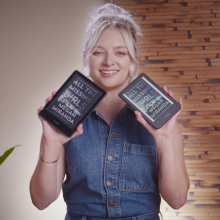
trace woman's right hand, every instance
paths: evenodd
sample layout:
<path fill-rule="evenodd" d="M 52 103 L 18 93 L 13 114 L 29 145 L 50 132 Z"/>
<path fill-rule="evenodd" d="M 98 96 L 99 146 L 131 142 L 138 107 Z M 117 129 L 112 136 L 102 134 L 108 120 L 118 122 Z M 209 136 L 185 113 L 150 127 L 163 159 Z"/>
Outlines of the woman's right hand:
<path fill-rule="evenodd" d="M 41 117 L 40 117 L 39 113 L 42 109 L 43 111 L 44 106 L 41 106 L 38 110 L 38 116 L 39 118 L 42 123 L 43 131 L 42 138 L 47 146 L 47 144 L 49 145 L 54 144 L 58 142 L 61 146 L 62 145 L 71 139 L 82 134 L 83 132 L 83 128 L 82 124 L 79 124 L 77 127 L 76 131 L 70 138 L 66 136 L 62 133 L 56 129 L 45 120 Z M 57 91 L 53 91 L 51 95 L 46 99 L 45 104 L 50 101 L 56 92 Z"/>
<path fill-rule="evenodd" d="M 44 209 L 54 201 L 57 199 L 60 193 L 62 186 L 66 170 L 65 149 L 63 144 L 70 140 L 70 139 L 75 137 L 83 133 L 82 124 L 78 125 L 76 132 L 69 138 L 67 137 L 51 125 L 39 115 L 39 112 L 45 107 L 43 106 L 38 109 L 38 116 L 42 124 L 43 130 L 41 139 L 41 143 L 38 162 L 30 183 L 30 192 L 32 201 L 35 206 L 40 209 Z M 51 95 L 46 99 L 45 103 L 48 103 L 52 98 L 56 91 L 53 91 Z"/>

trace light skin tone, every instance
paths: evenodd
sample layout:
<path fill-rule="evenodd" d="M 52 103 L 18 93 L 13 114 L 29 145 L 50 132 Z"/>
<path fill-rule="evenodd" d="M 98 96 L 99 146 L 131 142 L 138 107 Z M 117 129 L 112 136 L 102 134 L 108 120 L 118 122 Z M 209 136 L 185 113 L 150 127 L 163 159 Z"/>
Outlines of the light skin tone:
<path fill-rule="evenodd" d="M 111 28 L 104 31 L 103 34 L 89 60 L 90 62 L 90 75 L 95 82 L 107 92 L 107 94 L 98 107 L 96 108 L 109 124 L 110 125 L 112 121 L 115 116 L 120 110 L 126 106 L 126 104 L 123 100 L 119 98 L 118 93 L 128 85 L 130 64 L 131 64 L 131 57 L 128 50 L 123 38 L 119 31 L 115 29 Z"/>
<path fill-rule="evenodd" d="M 126 106 L 126 103 L 117 96 L 119 92 L 129 84 L 129 72 L 131 61 L 132 60 L 124 40 L 119 30 L 113 28 L 109 28 L 102 33 L 102 35 L 89 59 L 90 63 L 90 75 L 94 82 L 107 91 L 107 95 L 96 108 L 110 126 L 116 114 Z M 158 153 L 159 168 L 158 172 L 159 182 L 159 189 L 162 196 L 168 203 L 172 207 L 177 209 L 184 205 L 186 201 L 187 194 L 189 187 L 189 180 L 185 166 L 183 150 L 183 140 L 181 132 L 176 120 L 179 112 L 175 115 L 164 125 L 159 129 L 155 129 L 147 122 L 143 118 L 140 112 L 135 111 L 136 118 L 152 135 L 155 140 Z M 70 139 L 82 134 L 84 130 L 81 123 L 77 128 L 77 130 L 71 138 L 68 138 L 49 125 L 46 121 L 39 117 L 42 123 L 43 131 L 41 141 L 40 153 L 44 161 L 54 161 L 59 158 L 57 163 L 49 164 L 45 164 L 39 159 L 30 183 L 30 191 L 32 200 L 35 206 L 40 209 L 44 209 L 55 200 L 59 196 L 61 189 L 65 173 L 65 151 L 63 145 Z M 163 89 L 173 98 L 173 94 L 164 85 Z M 46 103 L 51 100 L 56 91 L 53 91 L 52 95 L 46 99 Z M 182 107 L 183 105 L 181 98 L 179 102 Z M 43 109 L 43 106 L 39 108 L 38 112 Z"/>

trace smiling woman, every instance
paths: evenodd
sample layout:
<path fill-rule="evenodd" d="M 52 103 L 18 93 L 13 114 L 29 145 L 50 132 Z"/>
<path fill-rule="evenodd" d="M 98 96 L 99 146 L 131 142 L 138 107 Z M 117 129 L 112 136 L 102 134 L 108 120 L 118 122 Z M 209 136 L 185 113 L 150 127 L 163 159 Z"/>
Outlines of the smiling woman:
<path fill-rule="evenodd" d="M 125 46 L 129 53 L 131 57 L 130 74 L 133 79 L 138 73 L 139 69 L 139 48 L 137 42 L 137 37 L 143 35 L 138 25 L 134 21 L 131 16 L 128 12 L 119 7 L 112 7 L 112 5 L 108 4 L 108 7 L 101 7 L 96 10 L 92 15 L 87 29 L 85 33 L 84 56 L 84 64 L 85 68 L 81 71 L 86 75 L 90 75 L 90 65 L 89 58 L 97 44 L 100 38 L 105 30 L 111 27 L 116 29 L 120 32 L 123 37 L 123 39 Z"/>
<path fill-rule="evenodd" d="M 41 118 L 43 130 L 39 160 L 30 184 L 30 190 L 33 203 L 40 209 L 44 209 L 57 198 L 62 187 L 64 199 L 67 205 L 67 212 L 65 220 L 86 219 L 96 220 L 113 219 L 126 219 L 159 220 L 160 204 L 160 194 L 174 208 L 179 208 L 185 204 L 189 183 L 184 161 L 182 137 L 176 118 L 180 111 L 159 129 L 155 129 L 143 119 L 140 113 L 129 108 L 123 100 L 119 98 L 118 93 L 128 85 L 130 81 L 138 74 L 138 63 L 139 51 L 136 41 L 141 32 L 139 28 L 127 11 L 113 4 L 106 4 L 96 10 L 93 14 L 86 30 L 84 50 L 84 68 L 83 73 L 90 76 L 92 80 L 107 92 L 106 96 L 84 122 L 77 127 L 77 130 L 70 139 L 60 133 Z M 55 91 L 46 99 L 46 103 L 52 99 Z M 173 95 L 165 86 L 163 90 L 173 97 Z M 180 106 L 184 104 L 179 100 Z M 63 180 L 66 173 L 66 181 Z"/>
<path fill-rule="evenodd" d="M 90 64 L 90 75 L 95 82 L 100 86 L 107 91 L 113 87 L 118 89 L 120 91 L 128 84 L 129 70 L 131 63 L 132 59 L 128 50 L 125 42 L 119 30 L 112 27 L 110 27 L 103 32 L 101 37 L 98 42 L 92 54 L 89 58 Z M 114 41 L 110 40 L 114 38 Z"/>

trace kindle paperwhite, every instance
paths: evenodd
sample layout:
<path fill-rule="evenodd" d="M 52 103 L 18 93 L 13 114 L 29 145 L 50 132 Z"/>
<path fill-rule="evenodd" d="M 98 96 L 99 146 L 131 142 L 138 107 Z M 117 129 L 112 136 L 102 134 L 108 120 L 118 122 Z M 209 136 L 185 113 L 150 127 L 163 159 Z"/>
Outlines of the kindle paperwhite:
<path fill-rule="evenodd" d="M 75 131 L 78 125 L 83 122 L 86 118 L 104 97 L 106 95 L 106 91 L 105 91 L 78 71 L 74 71 L 70 77 L 66 81 L 55 94 L 52 98 L 52 100 L 47 103 L 44 108 L 39 114 L 43 118 L 60 131 L 64 134 L 70 138 Z"/>
<path fill-rule="evenodd" d="M 171 97 L 151 79 L 144 73 L 142 73 L 124 89 L 119 93 L 119 97 L 123 99 L 130 106 L 135 110 L 137 110 L 141 112 L 146 121 L 148 121 L 153 127 L 158 129 L 162 126 L 174 115 L 182 108 L 179 103 Z"/>

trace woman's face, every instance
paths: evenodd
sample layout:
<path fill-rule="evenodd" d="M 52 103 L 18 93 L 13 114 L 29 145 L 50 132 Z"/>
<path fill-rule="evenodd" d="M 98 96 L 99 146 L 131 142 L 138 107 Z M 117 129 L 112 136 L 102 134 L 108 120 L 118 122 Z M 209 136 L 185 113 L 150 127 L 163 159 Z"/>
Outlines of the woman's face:
<path fill-rule="evenodd" d="M 90 63 L 90 74 L 95 83 L 107 91 L 114 89 L 123 89 L 128 83 L 129 71 L 131 63 L 131 57 L 128 50 L 124 40 L 119 30 L 112 28 L 108 28 L 103 32 L 101 37 L 96 46 L 94 52 L 90 55 L 89 59 Z"/>

